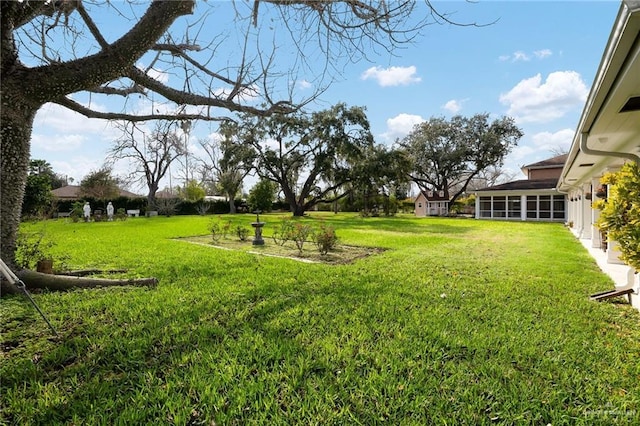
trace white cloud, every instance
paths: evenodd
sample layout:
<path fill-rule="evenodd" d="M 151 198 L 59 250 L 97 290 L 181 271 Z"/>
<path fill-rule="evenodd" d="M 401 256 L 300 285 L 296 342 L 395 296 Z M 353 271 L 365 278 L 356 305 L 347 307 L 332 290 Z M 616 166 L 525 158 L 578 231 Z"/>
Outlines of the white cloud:
<path fill-rule="evenodd" d="M 556 151 L 561 150 L 568 151 L 571 145 L 575 132 L 573 129 L 563 129 L 554 133 L 548 132 L 541 132 L 533 135 L 532 140 L 535 146 L 540 149 L 544 149 L 546 151 Z"/>
<path fill-rule="evenodd" d="M 76 112 L 53 103 L 46 103 L 37 113 L 34 123 L 34 128 L 47 127 L 51 130 L 67 133 L 82 133 L 86 132 L 101 133 L 105 131 L 108 127 L 108 121 L 99 119 L 90 119 Z M 93 103 L 89 105 L 83 105 L 97 111 L 105 111 L 104 106 Z"/>
<path fill-rule="evenodd" d="M 458 113 L 462 108 L 464 103 L 469 99 L 466 99 L 458 100 L 452 99 L 445 103 L 442 107 L 444 109 L 454 114 Z"/>
<path fill-rule="evenodd" d="M 82 179 L 92 171 L 97 170 L 103 165 L 103 158 L 98 158 L 86 156 L 73 156 L 64 161 L 60 160 L 54 160 L 50 161 L 52 167 L 55 172 L 73 179 L 73 183 L 69 181 L 69 184 L 79 185 Z"/>
<path fill-rule="evenodd" d="M 505 161 L 506 165 L 510 165 L 510 168 L 518 168 L 522 165 L 526 163 L 531 163 L 530 159 L 533 157 L 537 150 L 530 146 L 522 145 L 514 148 Z"/>
<path fill-rule="evenodd" d="M 561 150 L 568 151 L 574 136 L 574 130 L 566 128 L 553 133 L 551 132 L 543 132 L 537 133 L 530 137 L 529 140 L 515 147 L 505 160 L 505 167 L 513 170 L 517 170 L 518 179 L 522 178 L 519 169 L 521 166 L 545 159 L 554 156 L 554 152 Z"/>
<path fill-rule="evenodd" d="M 549 49 L 544 49 L 540 50 L 534 51 L 534 55 L 539 59 L 543 59 L 552 55 L 552 51 Z"/>
<path fill-rule="evenodd" d="M 304 90 L 308 89 L 312 87 L 312 85 L 309 81 L 302 79 L 304 80 L 298 80 L 296 84 L 299 89 Z"/>
<path fill-rule="evenodd" d="M 278 150 L 280 146 L 279 142 L 275 139 L 271 138 L 266 138 L 261 144 L 263 148 L 277 151 Z"/>
<path fill-rule="evenodd" d="M 528 61 L 531 59 L 530 58 L 525 52 L 519 51 L 515 51 L 517 52 L 514 52 L 512 57 L 513 62 L 522 61 Z"/>
<path fill-rule="evenodd" d="M 166 72 L 153 68 L 153 67 L 147 70 L 145 65 L 141 63 L 137 63 L 137 68 L 141 71 L 145 72 L 151 78 L 164 84 L 166 84 L 169 80 L 169 74 Z"/>
<path fill-rule="evenodd" d="M 515 62 L 520 62 L 518 61 L 527 62 L 532 59 L 532 56 L 540 60 L 544 59 L 552 55 L 554 53 L 549 49 L 541 49 L 535 51 L 531 54 L 523 51 L 517 51 L 510 55 L 502 55 L 498 57 L 499 61 L 504 62 L 508 61 Z"/>
<path fill-rule="evenodd" d="M 415 75 L 417 71 L 416 66 L 402 67 L 396 67 L 382 68 L 377 66 L 375 67 L 371 67 L 361 74 L 361 79 L 364 80 L 373 79 L 377 81 L 379 85 L 383 87 L 394 86 L 407 85 L 420 82 L 421 78 Z"/>
<path fill-rule="evenodd" d="M 392 142 L 398 138 L 402 138 L 412 131 L 415 125 L 425 121 L 425 119 L 418 115 L 415 115 L 402 113 L 394 117 L 387 120 L 387 131 L 380 135 L 385 141 Z"/>
<path fill-rule="evenodd" d="M 34 134 L 32 136 L 31 142 L 33 148 L 48 152 L 63 152 L 68 151 L 70 152 L 75 151 L 80 148 L 87 139 L 86 135 L 78 134 L 52 135 Z"/>
<path fill-rule="evenodd" d="M 521 81 L 507 93 L 501 94 L 499 99 L 501 103 L 508 106 L 507 114 L 516 118 L 520 123 L 527 122 L 549 122 L 559 118 L 575 107 L 581 107 L 585 102 L 588 92 L 587 87 L 579 74 L 574 71 L 560 71 L 549 74 L 544 83 L 540 74 Z"/>

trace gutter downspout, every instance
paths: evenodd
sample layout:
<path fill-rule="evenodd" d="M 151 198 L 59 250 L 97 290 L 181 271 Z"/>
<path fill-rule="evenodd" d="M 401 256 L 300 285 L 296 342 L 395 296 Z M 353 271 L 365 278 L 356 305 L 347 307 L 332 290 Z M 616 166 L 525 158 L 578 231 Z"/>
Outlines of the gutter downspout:
<path fill-rule="evenodd" d="M 633 161 L 640 164 L 640 157 L 632 153 L 628 153 L 608 151 L 595 150 L 588 147 L 587 144 L 588 132 L 582 132 L 580 136 L 580 142 L 579 147 L 581 151 L 588 155 L 601 156 L 606 156 L 613 157 L 622 158 Z"/>

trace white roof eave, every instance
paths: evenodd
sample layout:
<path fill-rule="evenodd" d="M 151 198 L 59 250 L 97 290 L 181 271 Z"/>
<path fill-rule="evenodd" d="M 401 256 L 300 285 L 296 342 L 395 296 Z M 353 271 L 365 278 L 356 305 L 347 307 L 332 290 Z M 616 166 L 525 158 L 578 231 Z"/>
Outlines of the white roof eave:
<path fill-rule="evenodd" d="M 588 133 L 600 114 L 604 104 L 613 88 L 617 78 L 638 34 L 638 28 L 640 21 L 640 0 L 623 0 L 619 10 L 611 33 L 579 122 L 570 150 L 568 157 L 558 182 L 557 188 L 564 192 L 569 191 L 572 186 L 582 183 L 598 169 L 603 170 L 611 159 L 606 157 L 600 157 L 588 156 L 580 151 L 580 138 L 583 133 Z M 595 164 L 591 167 L 585 167 L 581 170 L 576 169 L 580 163 Z M 575 182 L 566 182 L 566 177 L 571 171 L 574 176 Z M 633 25 L 629 24 L 633 19 Z"/>

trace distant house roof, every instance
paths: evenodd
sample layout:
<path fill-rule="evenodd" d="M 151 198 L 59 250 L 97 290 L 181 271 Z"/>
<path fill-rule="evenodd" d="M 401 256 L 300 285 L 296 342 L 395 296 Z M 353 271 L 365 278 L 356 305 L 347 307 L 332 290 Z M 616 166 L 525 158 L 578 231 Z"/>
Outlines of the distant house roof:
<path fill-rule="evenodd" d="M 567 160 L 568 154 L 562 154 L 557 156 L 523 166 L 521 168 L 524 173 L 527 174 L 527 170 L 536 169 L 558 168 L 562 168 Z"/>
<path fill-rule="evenodd" d="M 77 195 L 79 188 L 79 186 L 68 185 L 63 187 L 58 188 L 51 191 L 54 197 L 61 199 L 74 199 L 78 198 Z"/>
<path fill-rule="evenodd" d="M 55 189 L 51 191 L 54 197 L 61 199 L 77 199 L 82 198 L 79 194 L 80 190 L 80 186 L 74 185 L 68 185 L 63 187 Z M 142 196 L 131 192 L 126 190 L 120 189 L 119 196 L 123 197 L 134 198 L 138 198 Z"/>
<path fill-rule="evenodd" d="M 445 196 L 440 196 L 438 191 L 431 191 L 427 192 L 425 191 L 421 191 L 421 195 L 428 201 L 447 201 L 448 203 L 449 199 Z M 429 195 L 429 192 L 431 192 L 431 195 Z"/>
<path fill-rule="evenodd" d="M 176 196 L 171 190 L 167 189 L 165 189 L 157 191 L 155 195 L 156 199 L 165 198 L 175 198 Z"/>
<path fill-rule="evenodd" d="M 531 190 L 550 189 L 554 189 L 557 183 L 557 179 L 531 180 L 523 179 L 489 187 L 477 190 L 476 192 L 491 191 L 523 190 Z"/>

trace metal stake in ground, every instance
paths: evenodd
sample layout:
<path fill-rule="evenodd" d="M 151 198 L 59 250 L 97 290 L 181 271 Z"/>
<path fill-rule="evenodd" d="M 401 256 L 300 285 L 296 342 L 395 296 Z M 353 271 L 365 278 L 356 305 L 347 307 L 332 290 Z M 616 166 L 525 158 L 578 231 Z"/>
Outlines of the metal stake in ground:
<path fill-rule="evenodd" d="M 0 271 L 8 281 L 14 285 L 23 292 L 25 296 L 31 303 L 48 325 L 56 337 L 59 337 L 59 335 L 46 316 L 39 307 L 31 296 L 26 287 L 23 281 L 18 278 L 13 272 L 5 263 L 1 258 L 0 260 Z"/>

